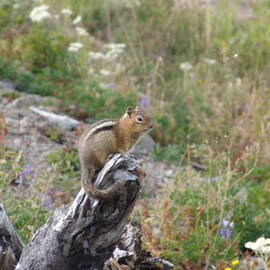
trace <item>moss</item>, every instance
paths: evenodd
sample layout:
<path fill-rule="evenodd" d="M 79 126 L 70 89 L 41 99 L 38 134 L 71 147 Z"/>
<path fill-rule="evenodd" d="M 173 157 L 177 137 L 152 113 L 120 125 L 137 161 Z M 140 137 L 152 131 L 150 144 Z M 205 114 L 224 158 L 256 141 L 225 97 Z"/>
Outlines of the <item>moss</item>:
<path fill-rule="evenodd" d="M 4 92 L 6 93 L 2 94 L 2 97 L 6 98 L 10 101 L 12 101 L 22 96 L 21 95 L 21 94 L 17 92 L 13 91 L 9 92 Z"/>
<path fill-rule="evenodd" d="M 42 134 L 43 134 L 49 138 L 51 140 L 59 144 L 61 144 L 65 143 L 65 138 L 63 134 L 59 131 L 56 129 L 52 128 L 49 128 L 42 130 Z"/>

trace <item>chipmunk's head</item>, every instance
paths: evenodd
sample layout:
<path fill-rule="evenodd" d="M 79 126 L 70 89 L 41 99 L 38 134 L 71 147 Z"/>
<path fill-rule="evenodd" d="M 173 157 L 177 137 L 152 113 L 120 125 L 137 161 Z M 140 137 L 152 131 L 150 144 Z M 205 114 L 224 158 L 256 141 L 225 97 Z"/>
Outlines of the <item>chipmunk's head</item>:
<path fill-rule="evenodd" d="M 127 121 L 129 126 L 133 129 L 134 133 L 142 134 L 149 131 L 153 128 L 153 125 L 151 120 L 149 116 L 143 111 L 138 107 L 134 108 L 132 107 L 128 107 L 124 116 L 125 120 L 126 121 Z"/>

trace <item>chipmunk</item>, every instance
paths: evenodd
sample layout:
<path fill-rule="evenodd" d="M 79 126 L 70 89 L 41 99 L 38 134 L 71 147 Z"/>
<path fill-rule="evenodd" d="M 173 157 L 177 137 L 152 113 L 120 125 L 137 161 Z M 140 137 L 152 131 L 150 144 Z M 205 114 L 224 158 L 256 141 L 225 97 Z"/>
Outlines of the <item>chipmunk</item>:
<path fill-rule="evenodd" d="M 140 136 L 152 129 L 152 123 L 149 116 L 137 107 L 136 108 L 128 107 L 124 115 L 118 119 L 107 119 L 99 121 L 91 125 L 88 129 L 84 131 L 79 140 L 79 155 L 81 167 L 81 179 L 83 187 L 88 196 L 93 196 L 99 198 L 110 198 L 114 192 L 112 188 L 104 190 L 97 189 L 92 182 L 93 177 L 98 170 L 103 168 L 109 155 L 112 154 L 122 152 L 127 152 L 138 140 Z"/>

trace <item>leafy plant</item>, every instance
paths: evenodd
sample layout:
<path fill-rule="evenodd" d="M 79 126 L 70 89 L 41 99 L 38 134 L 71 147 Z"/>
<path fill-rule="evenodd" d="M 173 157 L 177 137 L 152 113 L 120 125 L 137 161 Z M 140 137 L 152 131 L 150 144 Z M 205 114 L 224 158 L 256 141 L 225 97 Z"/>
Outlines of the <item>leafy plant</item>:
<path fill-rule="evenodd" d="M 63 144 L 65 141 L 64 135 L 59 132 L 58 130 L 52 128 L 48 128 L 42 131 L 42 133 L 46 136 L 53 141 L 57 142 L 55 143 Z"/>
<path fill-rule="evenodd" d="M 2 93 L 2 97 L 4 97 L 8 99 L 10 101 L 11 101 L 20 97 L 21 95 L 19 93 L 15 92 L 7 92 L 3 94 Z"/>
<path fill-rule="evenodd" d="M 31 191 L 23 186 L 22 184 L 17 184 L 15 180 L 21 177 L 22 181 L 27 183 L 28 179 L 24 178 L 22 180 L 22 173 L 24 170 L 21 158 L 21 154 L 10 149 L 6 149 L 0 152 L 0 193 L 1 199 L 7 211 L 8 216 L 12 223 L 24 242 L 27 243 L 28 240 L 32 235 L 36 229 L 40 227 L 44 223 L 48 216 L 48 210 L 43 209 L 41 206 L 41 198 L 39 197 L 40 193 L 35 189 L 38 187 L 33 187 L 33 182 L 31 185 Z"/>
<path fill-rule="evenodd" d="M 166 147 L 163 147 L 159 145 L 157 145 L 153 152 L 154 156 L 157 160 L 163 160 L 167 162 L 179 162 L 184 152 L 183 146 L 175 144 L 171 144 Z"/>

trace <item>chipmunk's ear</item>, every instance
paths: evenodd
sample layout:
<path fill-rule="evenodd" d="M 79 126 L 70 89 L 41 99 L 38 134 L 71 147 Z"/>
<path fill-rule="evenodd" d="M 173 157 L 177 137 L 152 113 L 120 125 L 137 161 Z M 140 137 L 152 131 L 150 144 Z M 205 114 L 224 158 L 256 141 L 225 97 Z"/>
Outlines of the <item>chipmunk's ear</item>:
<path fill-rule="evenodd" d="M 128 107 L 126 111 L 126 113 L 130 118 L 133 112 L 133 107 Z"/>

